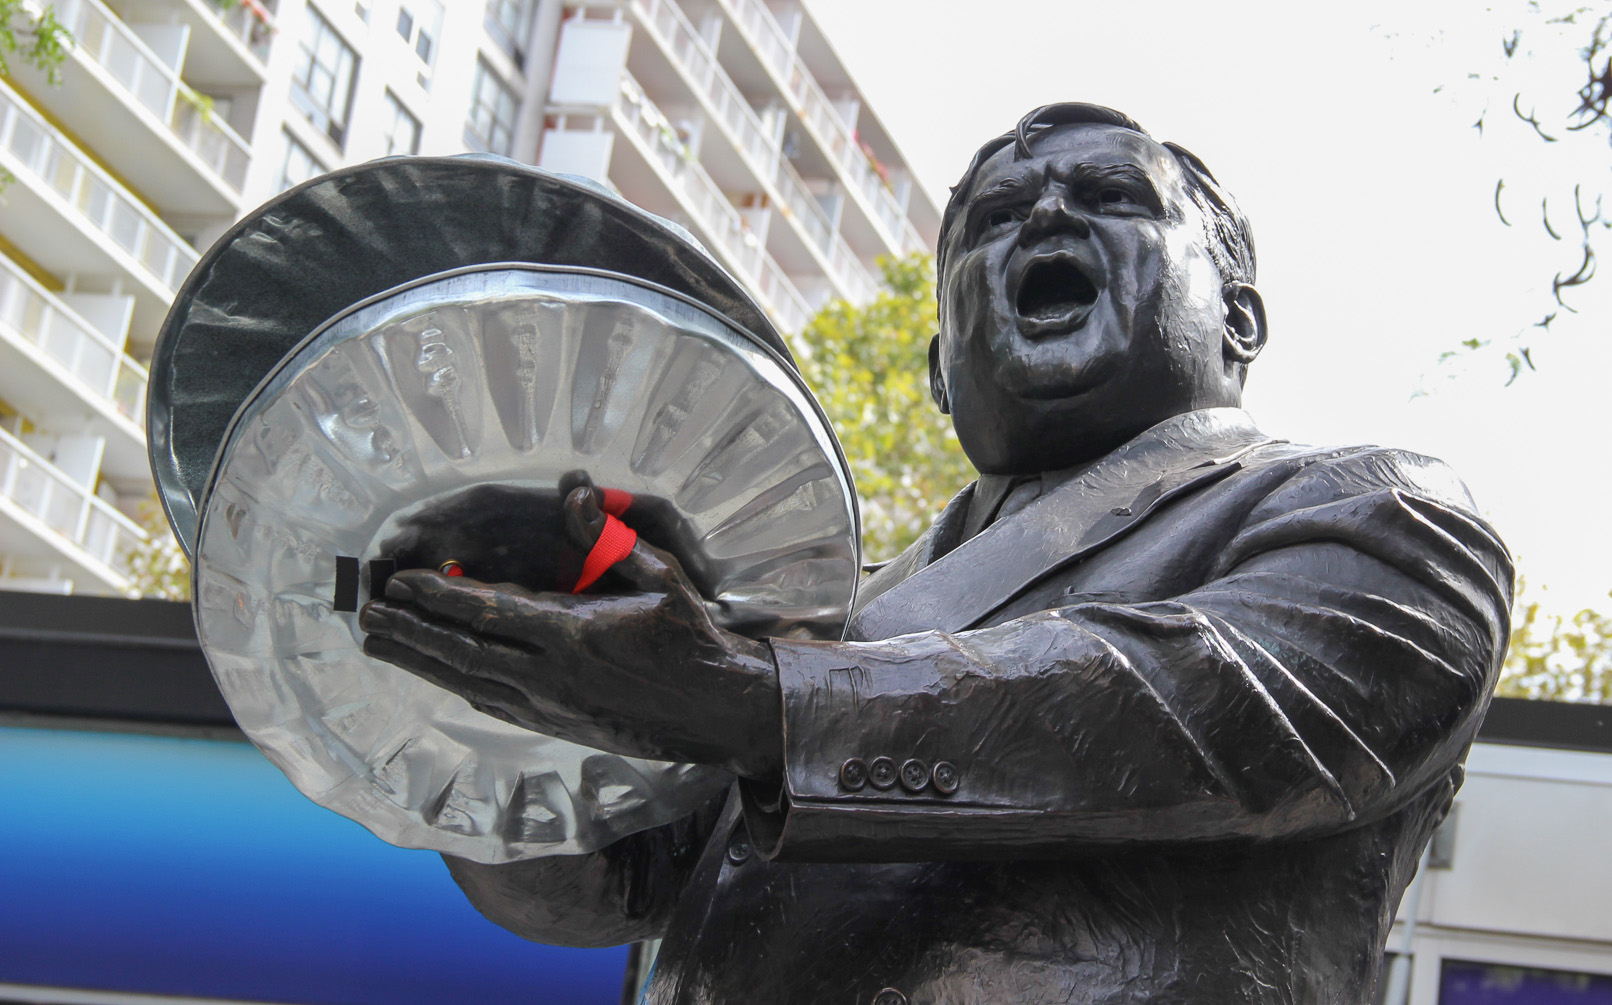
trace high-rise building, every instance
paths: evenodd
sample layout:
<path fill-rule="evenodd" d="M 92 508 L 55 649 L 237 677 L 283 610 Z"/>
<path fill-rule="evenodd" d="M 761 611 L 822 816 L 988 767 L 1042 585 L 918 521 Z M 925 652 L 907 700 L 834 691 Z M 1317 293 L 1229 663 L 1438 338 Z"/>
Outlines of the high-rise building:
<path fill-rule="evenodd" d="M 56 15 L 75 38 L 57 80 L 16 60 L 0 84 L 0 166 L 10 177 L 0 195 L 0 588 L 116 594 L 129 588 L 127 556 L 144 534 L 137 518 L 153 497 L 144 444 L 145 362 L 172 296 L 204 249 L 240 215 L 283 189 L 342 165 L 395 154 L 495 153 L 604 181 L 628 199 L 687 226 L 725 267 L 748 284 L 784 332 L 795 332 L 823 303 L 872 298 L 878 257 L 934 248 L 940 215 L 806 10 L 795 0 L 623 0 L 577 4 L 546 0 L 56 0 Z"/>

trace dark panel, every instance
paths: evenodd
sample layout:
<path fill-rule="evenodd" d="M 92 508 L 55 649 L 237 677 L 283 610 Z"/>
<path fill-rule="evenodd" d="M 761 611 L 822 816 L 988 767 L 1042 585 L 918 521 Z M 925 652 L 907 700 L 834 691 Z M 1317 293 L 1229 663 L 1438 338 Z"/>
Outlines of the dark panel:
<path fill-rule="evenodd" d="M 121 720 L 194 726 L 234 727 L 234 720 L 215 684 L 196 639 L 189 604 L 168 601 L 0 593 L 0 713 Z"/>
<path fill-rule="evenodd" d="M 1502 698 L 1493 701 L 1479 734 L 1479 740 L 1484 742 L 1612 752 L 1612 706 Z"/>

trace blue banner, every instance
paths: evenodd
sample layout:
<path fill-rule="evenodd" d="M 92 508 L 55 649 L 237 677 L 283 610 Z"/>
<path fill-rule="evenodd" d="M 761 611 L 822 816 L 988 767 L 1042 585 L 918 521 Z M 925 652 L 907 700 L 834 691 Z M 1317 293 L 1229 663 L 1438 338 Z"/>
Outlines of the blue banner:
<path fill-rule="evenodd" d="M 310 1005 L 440 1005 L 445 1002 L 538 1005 L 614 1005 L 619 999 L 626 949 L 579 950 L 533 945 L 484 920 L 465 900 L 435 853 L 397 849 L 306 799 L 254 748 L 245 743 L 118 733 L 0 727 L 0 982 Z"/>

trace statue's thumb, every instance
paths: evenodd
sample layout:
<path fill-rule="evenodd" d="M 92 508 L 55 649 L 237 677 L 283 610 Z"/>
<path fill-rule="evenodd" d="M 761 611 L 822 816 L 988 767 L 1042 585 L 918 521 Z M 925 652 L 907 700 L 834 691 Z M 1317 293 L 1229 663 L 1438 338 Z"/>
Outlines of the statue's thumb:
<path fill-rule="evenodd" d="M 591 485 L 574 487 L 566 497 L 563 509 L 566 532 L 572 543 L 586 553 L 594 547 L 606 525 L 606 515 L 602 508 L 598 492 Z"/>

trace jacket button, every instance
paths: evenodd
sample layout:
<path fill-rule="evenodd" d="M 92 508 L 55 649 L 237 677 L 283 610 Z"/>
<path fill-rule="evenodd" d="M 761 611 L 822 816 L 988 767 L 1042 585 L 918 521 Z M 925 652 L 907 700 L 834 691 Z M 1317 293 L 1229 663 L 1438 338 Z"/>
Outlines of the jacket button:
<path fill-rule="evenodd" d="M 894 988 L 886 988 L 879 991 L 873 1001 L 873 1005 L 908 1005 L 908 999 L 906 995 Z"/>
<path fill-rule="evenodd" d="M 919 793 L 927 787 L 930 781 L 930 769 L 926 763 L 917 759 L 909 759 L 903 763 L 900 769 L 900 781 L 903 787 L 913 793 Z"/>
<path fill-rule="evenodd" d="M 735 865 L 742 864 L 751 858 L 753 853 L 753 847 L 746 830 L 741 826 L 732 835 L 726 849 L 726 856 L 729 862 Z"/>
<path fill-rule="evenodd" d="M 868 769 L 868 780 L 877 790 L 888 790 L 897 783 L 898 769 L 892 758 L 880 756 L 871 762 Z"/>
<path fill-rule="evenodd" d="M 943 795 L 951 795 L 957 791 L 959 784 L 959 774 L 954 764 L 948 761 L 940 761 L 935 764 L 932 774 L 933 783 L 937 791 Z"/>
<path fill-rule="evenodd" d="M 862 759 L 853 757 L 845 761 L 841 766 L 839 773 L 839 780 L 842 787 L 849 791 L 857 791 L 862 789 L 868 781 L 868 766 Z"/>

